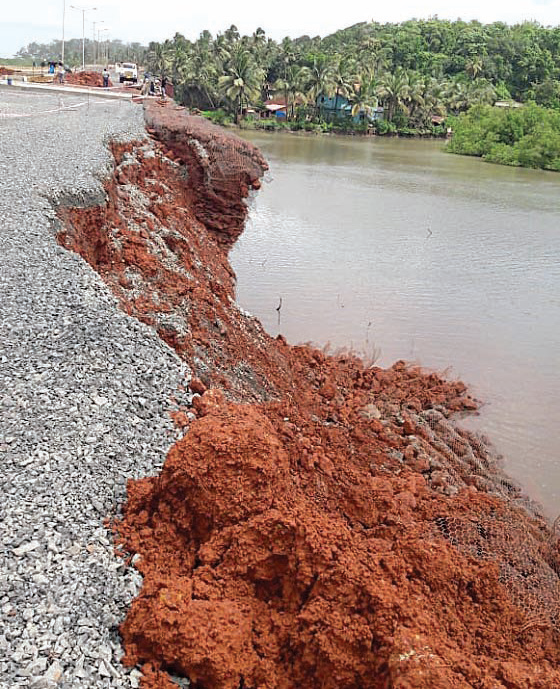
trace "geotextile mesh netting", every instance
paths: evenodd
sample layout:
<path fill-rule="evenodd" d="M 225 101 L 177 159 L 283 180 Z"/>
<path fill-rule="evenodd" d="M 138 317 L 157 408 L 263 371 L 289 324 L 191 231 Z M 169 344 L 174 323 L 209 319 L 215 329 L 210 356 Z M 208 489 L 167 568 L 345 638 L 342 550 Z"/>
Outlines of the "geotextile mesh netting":
<path fill-rule="evenodd" d="M 476 516 L 469 510 L 452 516 L 448 514 L 435 518 L 435 533 L 448 541 L 462 553 L 483 561 L 496 563 L 500 578 L 512 601 L 522 612 L 526 620 L 525 629 L 537 626 L 558 628 L 560 624 L 560 560 L 557 537 L 539 513 L 538 507 L 524 496 L 519 487 L 501 471 L 499 458 L 485 439 L 457 426 L 437 410 L 431 409 L 413 416 L 419 431 L 415 444 L 430 457 L 434 469 L 430 478 L 438 488 L 451 495 L 468 486 L 473 486 L 485 494 L 497 498 L 477 507 Z"/>

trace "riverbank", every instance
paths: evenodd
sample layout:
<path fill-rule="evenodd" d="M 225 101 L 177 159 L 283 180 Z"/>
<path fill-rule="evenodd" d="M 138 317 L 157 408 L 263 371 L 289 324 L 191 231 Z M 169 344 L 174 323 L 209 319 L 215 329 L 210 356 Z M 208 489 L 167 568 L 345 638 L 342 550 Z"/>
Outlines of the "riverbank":
<path fill-rule="evenodd" d="M 126 312 L 153 327 L 194 369 L 192 404 L 183 404 L 172 414 L 177 426 L 189 432 L 171 449 L 161 475 L 130 483 L 123 519 L 114 524 L 122 545 L 132 554 L 145 582 L 121 630 L 126 650 L 125 663 L 143 665 L 145 687 L 172 687 L 167 672 L 189 677 L 201 687 L 470 687 L 558 687 L 558 542 L 545 522 L 501 471 L 489 447 L 455 423 L 453 415 L 477 409 L 465 386 L 399 363 L 388 369 L 367 366 L 350 353 L 331 357 L 311 347 L 290 347 L 282 337 L 270 338 L 257 321 L 237 308 L 228 251 L 242 230 L 247 210 L 243 201 L 258 185 L 267 163 L 253 146 L 177 109 L 150 104 L 146 112 L 152 143 L 113 143 L 114 169 L 105 184 L 106 203 L 91 208 L 59 208 L 61 245 L 80 253 L 99 273 Z"/>
<path fill-rule="evenodd" d="M 431 139 L 449 139 L 449 133 L 445 125 L 435 125 L 428 129 L 422 130 L 405 127 L 398 128 L 392 123 L 381 120 L 374 124 L 352 123 L 345 124 L 340 122 L 291 121 L 274 117 L 264 118 L 245 118 L 239 124 L 235 124 L 232 117 L 226 115 L 223 110 L 198 112 L 211 122 L 228 128 L 249 131 L 259 131 L 308 134 L 335 134 L 345 136 L 357 136 L 370 137 L 374 136 Z"/>

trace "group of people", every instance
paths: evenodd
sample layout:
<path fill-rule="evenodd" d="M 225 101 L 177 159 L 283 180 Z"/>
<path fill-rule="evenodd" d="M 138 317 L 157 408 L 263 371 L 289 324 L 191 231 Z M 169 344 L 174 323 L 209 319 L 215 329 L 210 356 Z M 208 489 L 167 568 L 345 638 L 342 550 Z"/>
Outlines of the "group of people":
<path fill-rule="evenodd" d="M 141 91 L 141 95 L 159 96 L 165 99 L 168 95 L 173 96 L 167 92 L 172 88 L 170 80 L 164 75 L 161 80 L 146 72 L 144 75 L 144 80 Z M 53 62 L 49 62 L 49 72 L 54 73 L 57 83 L 64 84 L 65 80 L 65 70 L 62 62 L 57 63 Z M 103 85 L 106 89 L 109 86 L 110 73 L 107 66 L 102 71 Z M 41 65 L 42 69 L 45 65 L 44 60 Z"/>
<path fill-rule="evenodd" d="M 65 80 L 64 78 L 65 74 L 64 66 L 62 62 L 48 61 L 48 69 L 49 74 L 53 74 L 55 79 L 57 83 L 63 84 Z M 42 60 L 41 65 L 41 75 L 47 65 L 46 60 Z M 33 64 L 33 68 L 36 69 L 36 63 L 34 60 Z"/>
<path fill-rule="evenodd" d="M 163 76 L 161 80 L 156 78 L 147 71 L 144 75 L 144 80 L 141 91 L 141 95 L 159 96 L 166 99 L 167 93 L 167 89 L 170 83 L 167 77 Z"/>

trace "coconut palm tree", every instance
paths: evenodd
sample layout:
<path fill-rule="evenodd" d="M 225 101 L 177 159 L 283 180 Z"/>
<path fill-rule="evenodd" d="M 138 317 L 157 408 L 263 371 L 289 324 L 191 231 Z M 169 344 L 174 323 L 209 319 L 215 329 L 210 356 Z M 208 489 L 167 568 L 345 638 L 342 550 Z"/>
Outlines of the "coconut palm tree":
<path fill-rule="evenodd" d="M 324 54 L 320 53 L 313 58 L 312 66 L 304 67 L 303 76 L 306 82 L 306 93 L 309 100 L 316 109 L 319 96 L 333 96 L 335 91 L 334 70 L 334 66 L 330 57 Z"/>
<path fill-rule="evenodd" d="M 492 103 L 496 101 L 496 91 L 493 85 L 485 79 L 478 79 L 473 82 L 466 82 L 460 79 L 456 79 L 448 83 L 446 92 L 447 104 L 449 110 L 455 114 L 467 110 L 473 105 L 477 103 Z"/>
<path fill-rule="evenodd" d="M 427 126 L 431 123 L 431 119 L 433 115 L 444 116 L 446 111 L 443 99 L 443 91 L 440 83 L 432 77 L 423 75 L 414 74 L 409 76 L 409 92 L 407 100 L 409 119 L 412 126 Z"/>
<path fill-rule="evenodd" d="M 381 76 L 376 92 L 377 95 L 383 103 L 386 109 L 386 119 L 391 122 L 398 108 L 407 112 L 407 100 L 409 96 L 410 86 L 407 73 L 403 68 L 398 68 L 392 73 L 386 73 Z"/>
<path fill-rule="evenodd" d="M 227 60 L 230 56 L 231 49 L 228 43 L 226 37 L 222 34 L 216 35 L 216 37 L 212 45 L 212 50 L 214 58 L 217 64 L 221 64 Z"/>
<path fill-rule="evenodd" d="M 290 64 L 285 67 L 284 72 L 284 76 L 276 81 L 275 88 L 282 91 L 284 94 L 286 105 L 286 117 L 293 120 L 294 114 L 294 108 L 297 98 L 304 98 L 305 84 L 306 73 L 304 69 L 296 64 Z"/>
<path fill-rule="evenodd" d="M 351 112 L 353 118 L 363 112 L 369 117 L 376 106 L 377 108 L 378 100 L 376 94 L 376 83 L 375 78 L 364 74 L 357 83 L 353 85 L 352 92 L 350 96 L 352 107 Z"/>
<path fill-rule="evenodd" d="M 260 90 L 264 77 L 263 70 L 255 64 L 250 52 L 240 47 L 234 47 L 230 58 L 225 66 L 225 74 L 219 77 L 218 83 L 220 91 L 235 105 L 235 114 L 236 122 L 240 121 L 244 105 L 248 104 L 250 100 L 258 98 Z"/>
<path fill-rule="evenodd" d="M 183 101 L 192 107 L 215 107 L 216 99 L 215 86 L 217 82 L 215 65 L 208 57 L 208 52 L 203 48 L 199 48 L 178 57 L 177 61 L 174 65 L 174 74 L 176 81 L 183 87 Z"/>
<path fill-rule="evenodd" d="M 479 57 L 472 57 L 465 63 L 465 71 L 467 75 L 473 79 L 477 79 L 481 74 L 483 70 L 483 60 Z"/>
<path fill-rule="evenodd" d="M 334 108 L 336 114 L 338 111 L 338 106 L 339 96 L 348 97 L 353 90 L 353 86 L 355 81 L 355 61 L 351 58 L 347 56 L 343 56 L 335 65 L 333 71 L 332 79 L 335 90 L 335 103 Z"/>
<path fill-rule="evenodd" d="M 167 72 L 171 65 L 172 57 L 172 46 L 170 41 L 165 41 L 164 43 L 150 42 L 147 58 L 148 65 L 151 71 L 162 76 Z"/>
<path fill-rule="evenodd" d="M 240 35 L 238 30 L 236 26 L 232 24 L 224 33 L 225 38 L 227 43 L 232 46 L 240 40 Z"/>
<path fill-rule="evenodd" d="M 265 46 L 267 42 L 265 30 L 260 27 L 258 27 L 251 37 L 251 43 L 257 55 L 259 54 L 261 48 Z"/>

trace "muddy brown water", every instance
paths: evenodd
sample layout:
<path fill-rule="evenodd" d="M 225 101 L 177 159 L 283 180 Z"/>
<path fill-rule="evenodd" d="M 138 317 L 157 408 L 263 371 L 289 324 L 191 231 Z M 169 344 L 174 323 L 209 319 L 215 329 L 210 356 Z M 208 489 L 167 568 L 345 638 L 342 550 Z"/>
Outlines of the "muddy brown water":
<path fill-rule="evenodd" d="M 484 432 L 504 456 L 505 469 L 542 503 L 551 519 L 560 513 L 560 174 L 502 167 L 445 153 L 441 142 L 244 133 L 266 155 L 271 167 L 267 182 L 252 203 L 249 223 L 230 256 L 238 278 L 238 304 L 258 317 L 271 334 L 283 333 L 292 344 L 309 341 L 331 349 L 352 348 L 385 366 L 401 358 L 463 379 L 484 404 L 478 417 L 465 420 L 467 426 Z"/>

